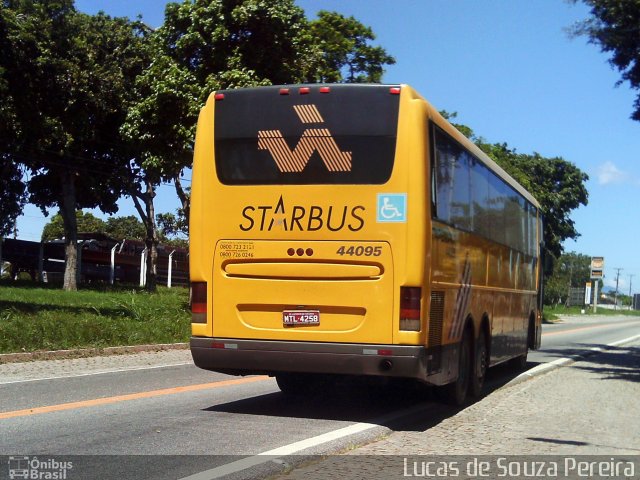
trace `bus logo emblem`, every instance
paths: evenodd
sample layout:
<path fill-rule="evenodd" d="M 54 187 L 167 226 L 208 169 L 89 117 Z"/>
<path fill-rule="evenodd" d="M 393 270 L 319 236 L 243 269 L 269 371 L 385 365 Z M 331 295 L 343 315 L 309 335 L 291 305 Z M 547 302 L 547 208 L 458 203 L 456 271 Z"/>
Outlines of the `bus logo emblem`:
<path fill-rule="evenodd" d="M 287 173 L 302 172 L 311 158 L 314 152 L 318 152 L 326 168 L 331 172 L 350 172 L 352 167 L 352 152 L 344 152 L 340 150 L 330 131 L 325 128 L 307 128 L 303 133 L 295 148 L 291 150 L 280 130 L 263 130 L 258 132 L 258 149 L 263 150 L 268 150 L 281 173 Z M 321 124 L 325 121 L 315 105 L 294 105 L 294 110 L 303 124 Z"/>

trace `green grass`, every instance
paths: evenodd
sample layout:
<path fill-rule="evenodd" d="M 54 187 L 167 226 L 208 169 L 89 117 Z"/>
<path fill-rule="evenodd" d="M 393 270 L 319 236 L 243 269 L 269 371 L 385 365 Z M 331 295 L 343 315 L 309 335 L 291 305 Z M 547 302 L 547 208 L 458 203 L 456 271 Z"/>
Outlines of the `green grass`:
<path fill-rule="evenodd" d="M 550 306 L 545 306 L 543 311 L 545 320 L 550 321 L 557 320 L 562 315 L 582 315 L 581 311 L 582 307 L 566 307 L 562 305 L 552 307 Z M 617 315 L 640 316 L 640 311 L 636 310 L 628 310 L 628 306 L 626 306 L 621 309 L 619 308 L 616 310 L 600 307 L 597 310 L 597 315 L 608 315 L 610 316 Z M 585 315 L 594 315 L 592 308 L 590 307 L 585 309 Z"/>
<path fill-rule="evenodd" d="M 132 287 L 99 287 L 82 289 L 76 292 L 64 292 L 60 288 L 27 282 L 0 281 L 0 353 L 24 352 L 80 348 L 97 348 L 113 346 L 164 343 L 187 342 L 190 334 L 190 315 L 188 305 L 188 290 L 184 288 L 160 288 L 156 294 L 150 294 L 143 290 Z"/>

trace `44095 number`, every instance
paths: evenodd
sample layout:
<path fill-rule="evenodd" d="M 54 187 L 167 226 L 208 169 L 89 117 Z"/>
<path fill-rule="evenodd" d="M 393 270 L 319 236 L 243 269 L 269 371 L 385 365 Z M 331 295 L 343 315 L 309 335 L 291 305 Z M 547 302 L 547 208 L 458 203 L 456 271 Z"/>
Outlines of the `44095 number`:
<path fill-rule="evenodd" d="M 341 256 L 380 256 L 382 253 L 382 246 L 348 246 L 340 246 L 335 253 Z"/>

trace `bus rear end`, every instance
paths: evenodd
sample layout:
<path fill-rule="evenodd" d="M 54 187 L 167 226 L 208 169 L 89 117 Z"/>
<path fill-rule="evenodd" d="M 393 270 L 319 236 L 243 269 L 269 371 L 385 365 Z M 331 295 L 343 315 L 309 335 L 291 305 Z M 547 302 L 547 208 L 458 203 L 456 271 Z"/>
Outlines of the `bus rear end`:
<path fill-rule="evenodd" d="M 424 297 L 425 259 L 428 224 L 424 134 L 426 130 L 423 102 L 406 86 L 310 85 L 220 91 L 212 95 L 200 114 L 195 149 L 190 220 L 190 263 L 193 311 L 191 349 L 197 367 L 236 375 L 271 374 L 281 380 L 292 374 L 347 374 L 426 378 Z M 409 134 L 419 128 L 421 135 Z"/>

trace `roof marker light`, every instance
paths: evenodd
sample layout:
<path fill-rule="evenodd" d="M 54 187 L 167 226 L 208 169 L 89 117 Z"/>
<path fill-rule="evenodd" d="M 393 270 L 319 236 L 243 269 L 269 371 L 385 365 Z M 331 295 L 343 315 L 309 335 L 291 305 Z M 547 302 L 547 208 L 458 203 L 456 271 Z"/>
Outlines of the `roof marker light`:
<path fill-rule="evenodd" d="M 300 87 L 299 92 L 301 94 L 309 94 L 310 92 L 311 91 L 309 87 Z"/>
<path fill-rule="evenodd" d="M 389 93 L 397 95 L 401 93 L 401 88 L 399 87 L 392 87 L 389 89 Z"/>
<path fill-rule="evenodd" d="M 216 93 L 214 97 L 216 101 L 224 100 L 225 96 L 224 93 Z"/>
<path fill-rule="evenodd" d="M 279 90 L 279 94 L 282 95 L 289 95 L 290 91 L 288 88 L 282 88 Z"/>
<path fill-rule="evenodd" d="M 321 92 L 319 93 L 330 93 L 330 87 L 326 87 L 326 86 L 324 87 L 320 87 L 319 91 Z"/>

